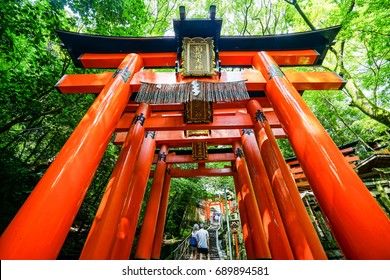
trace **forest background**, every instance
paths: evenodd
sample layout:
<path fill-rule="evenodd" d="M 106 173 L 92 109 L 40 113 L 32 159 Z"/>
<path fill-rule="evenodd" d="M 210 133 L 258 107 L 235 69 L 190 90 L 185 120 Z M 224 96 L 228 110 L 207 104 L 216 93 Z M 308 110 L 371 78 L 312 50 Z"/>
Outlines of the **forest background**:
<path fill-rule="evenodd" d="M 358 156 L 363 159 L 373 153 L 376 147 L 386 147 L 390 140 L 390 20 L 390 0 L 300 0 L 296 1 L 278 0 L 191 1 L 171 0 L 2 0 L 0 4 L 0 232 L 2 233 L 44 173 L 93 101 L 96 95 L 62 95 L 55 90 L 54 86 L 63 75 L 69 73 L 90 73 L 94 70 L 76 69 L 53 31 L 57 29 L 94 34 L 126 36 L 152 36 L 173 35 L 172 19 L 178 18 L 178 6 L 186 6 L 187 17 L 206 17 L 210 5 L 217 5 L 217 17 L 223 18 L 222 35 L 264 35 L 292 33 L 341 25 L 342 29 L 329 51 L 322 67 L 311 67 L 311 71 L 331 70 L 336 72 L 347 81 L 345 88 L 339 91 L 305 91 L 303 97 L 338 146 L 357 140 Z M 218 199 L 224 189 L 234 190 L 232 179 L 224 177 L 218 178 L 182 178 L 172 180 L 170 199 L 177 203 L 169 203 L 165 233 L 166 238 L 180 238 L 188 234 L 191 220 L 189 214 L 200 200 L 208 198 Z M 77 258 L 85 239 L 121 147 L 110 144 L 96 174 L 60 254 L 61 258 Z M 279 142 L 286 158 L 294 155 L 287 141 Z M 309 70 L 307 67 L 294 70 Z M 298 11 L 305 13 L 303 18 Z"/>

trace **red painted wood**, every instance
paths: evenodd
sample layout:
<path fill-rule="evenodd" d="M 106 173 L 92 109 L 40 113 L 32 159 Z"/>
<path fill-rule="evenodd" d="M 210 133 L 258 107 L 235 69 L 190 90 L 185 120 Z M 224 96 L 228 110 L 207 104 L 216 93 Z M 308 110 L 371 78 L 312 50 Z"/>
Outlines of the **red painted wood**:
<path fill-rule="evenodd" d="M 144 139 L 137 158 L 134 171 L 135 176 L 133 176 L 129 190 L 123 207 L 119 224 L 115 239 L 113 245 L 113 247 L 110 259 L 119 260 L 128 260 L 130 256 L 139 217 L 149 176 L 149 171 L 152 164 L 153 157 L 156 146 L 156 143 L 150 134 L 147 134 Z"/>
<path fill-rule="evenodd" d="M 292 83 L 296 90 L 300 91 L 305 90 L 337 90 L 342 89 L 346 82 L 339 76 L 333 72 L 297 72 L 289 70 L 284 72 L 288 80 Z"/>
<path fill-rule="evenodd" d="M 239 211 L 241 223 L 242 232 L 247 258 L 249 260 L 253 260 L 255 259 L 255 255 L 253 249 L 253 245 L 247 217 L 247 213 L 241 191 L 241 185 L 238 178 L 237 172 L 235 172 L 233 177 L 234 179 L 235 186 Z"/>
<path fill-rule="evenodd" d="M 282 66 L 295 65 L 309 65 L 314 64 L 318 56 L 317 52 L 313 50 L 290 50 L 288 51 L 271 51 L 269 52 L 278 64 Z M 87 53 L 82 55 L 81 55 L 79 59 L 85 68 L 117 68 L 126 55 L 122 53 L 112 54 L 97 54 Z M 236 52 L 230 51 L 228 52 L 219 52 L 219 57 L 222 66 L 248 66 L 252 65 L 252 59 L 258 53 L 255 51 L 240 51 Z M 173 53 L 140 53 L 137 55 L 141 56 L 144 61 L 146 67 L 175 67 L 176 53 L 172 52 Z"/>
<path fill-rule="evenodd" d="M 129 99 L 129 83 L 125 83 L 121 77 L 118 76 L 110 81 L 102 91 L 70 137 L 31 194 L 3 234 L 0 240 L 1 251 L 0 255 L 1 259 L 56 259 L 86 193 L 90 183 L 114 131 L 115 126 Z M 143 67 L 142 59 L 138 55 L 130 54 L 123 61 L 120 67 L 128 67 L 132 75 Z"/>
<path fill-rule="evenodd" d="M 121 62 L 127 54 L 120 53 L 114 54 L 91 54 L 89 53 L 81 55 L 79 59 L 85 68 L 117 68 Z M 137 54 L 144 60 L 145 67 L 174 67 L 176 59 L 176 53 L 141 53 Z"/>
<path fill-rule="evenodd" d="M 319 55 L 315 50 L 290 50 L 288 51 L 270 51 L 268 52 L 272 57 L 280 66 L 299 65 L 310 65 L 314 64 L 317 59 Z M 255 56 L 257 55 L 256 53 Z"/>
<path fill-rule="evenodd" d="M 272 58 L 265 52 L 261 52 L 255 60 L 254 66 L 269 80 L 266 87 L 268 97 L 273 106 L 278 117 L 281 121 L 293 148 L 323 212 L 342 251 L 347 259 L 390 259 L 390 222 L 388 218 L 357 175 L 349 165 L 342 154 L 295 89 L 285 77 L 276 75 L 271 79 L 268 74 L 271 68 L 277 71 L 278 66 Z"/>
<path fill-rule="evenodd" d="M 172 168 L 171 173 L 172 178 L 180 178 L 201 177 L 211 177 L 228 176 L 232 176 L 234 172 L 232 168 L 230 167 L 226 167 L 224 168 L 217 168 L 197 169 L 186 169 L 186 170 L 178 168 Z"/>
<path fill-rule="evenodd" d="M 182 111 L 184 110 L 184 106 L 185 105 L 176 103 L 177 104 L 150 104 L 152 112 L 159 112 L 178 111 Z M 217 102 L 213 103 L 213 110 L 222 109 L 236 108 L 245 109 L 246 107 L 247 100 L 243 101 L 229 102 L 228 103 L 224 102 Z M 266 97 L 258 97 L 254 98 L 250 98 L 253 100 L 257 100 L 265 110 L 272 109 L 271 105 Z M 137 108 L 139 103 L 136 103 L 132 101 L 129 101 L 129 103 L 126 107 L 125 112 L 135 112 Z"/>
<path fill-rule="evenodd" d="M 71 93 L 100 93 L 103 89 L 109 82 L 113 75 L 113 72 L 104 72 L 100 74 L 71 74 L 65 75 L 59 80 L 55 86 L 60 92 L 64 94 Z"/>
<path fill-rule="evenodd" d="M 230 116 L 228 118 L 224 116 L 214 116 L 212 123 L 204 124 L 186 124 L 183 117 L 152 117 L 147 119 L 145 123 L 145 129 L 155 131 L 180 130 L 202 130 L 223 129 L 227 129 L 252 128 L 252 122 L 250 118 L 247 114 L 238 114 L 240 115 Z M 117 126 L 116 131 L 119 132 L 126 131 L 133 119 L 131 114 L 125 113 L 122 117 Z"/>
<path fill-rule="evenodd" d="M 220 77 L 216 75 L 212 77 L 196 77 L 192 78 L 188 77 L 182 77 L 179 75 L 178 79 L 174 72 L 155 72 L 150 69 L 139 72 L 135 75 L 131 81 L 131 88 L 133 92 L 138 92 L 142 82 L 156 84 L 167 84 L 186 83 L 190 82 L 194 80 L 199 80 L 207 82 L 223 82 L 246 81 L 247 91 L 259 91 L 264 90 L 266 82 L 264 78 L 260 74 L 257 70 L 247 69 L 243 71 L 231 72 L 222 72 Z"/>
<path fill-rule="evenodd" d="M 160 131 L 157 133 L 156 140 L 159 145 L 166 144 L 172 147 L 189 147 L 194 142 L 207 142 L 209 146 L 213 144 L 220 145 L 231 145 L 235 141 L 239 140 L 241 136 L 236 128 L 235 130 L 211 130 L 210 136 L 205 136 L 187 137 L 184 135 L 184 131 Z M 122 145 L 125 138 L 128 132 L 117 132 L 114 140 L 114 144 L 118 145 Z M 282 138 L 286 138 L 283 128 L 272 128 L 273 133 L 277 139 Z M 230 133 L 230 131 L 234 131 L 236 133 Z"/>
<path fill-rule="evenodd" d="M 257 204 L 258 205 L 263 223 L 264 231 L 267 238 L 273 259 L 285 260 L 286 259 L 294 259 L 294 258 L 282 220 L 277 205 L 267 173 L 255 138 L 252 131 L 249 136 L 246 132 L 242 134 L 242 142 L 247 163 L 252 182 Z"/>
<path fill-rule="evenodd" d="M 253 187 L 250 177 L 245 158 L 243 157 L 236 157 L 235 163 L 235 167 L 237 171 L 238 180 L 241 187 L 241 193 L 247 212 L 247 217 L 249 224 L 253 246 L 254 255 L 256 259 L 271 259 L 271 255 L 265 235 L 262 222 L 261 216 L 257 204 Z M 236 141 L 233 145 L 233 149 L 237 155 L 238 149 L 242 149 Z"/>
<path fill-rule="evenodd" d="M 138 240 L 134 258 L 137 259 L 151 259 L 153 244 L 155 238 L 156 228 L 158 221 L 158 216 L 163 189 L 166 170 L 166 163 L 164 159 L 160 159 L 157 163 L 150 192 L 140 233 Z M 168 147 L 164 144 L 160 149 L 159 155 L 168 154 Z"/>
<path fill-rule="evenodd" d="M 289 171 L 279 148 L 267 122 L 256 121 L 254 125 L 255 134 L 266 168 L 269 179 L 272 184 L 273 191 L 289 238 L 290 244 L 296 259 L 325 259 L 327 258 L 313 226 L 305 209 L 299 194 L 298 189 Z M 250 101 L 248 104 L 248 110 L 253 119 L 255 119 L 256 113 L 262 109 L 256 101 Z M 287 174 L 283 174 L 282 168 L 287 169 Z"/>
<path fill-rule="evenodd" d="M 233 153 L 226 153 L 222 154 L 209 154 L 207 160 L 199 160 L 195 161 L 199 164 L 201 163 L 212 162 L 229 162 L 234 161 L 235 157 Z M 169 163 L 175 164 L 184 163 L 193 163 L 194 161 L 192 157 L 192 155 L 175 155 L 171 154 L 173 155 L 167 155 L 166 162 Z M 155 155 L 153 161 L 155 164 L 157 161 L 157 155 Z"/>
<path fill-rule="evenodd" d="M 158 214 L 156 229 L 152 250 L 151 259 L 156 259 L 154 260 L 160 259 L 161 249 L 163 240 L 164 228 L 166 219 L 166 215 L 168 206 L 170 186 L 171 180 L 171 176 L 169 172 L 166 172 L 164 179 L 162 192 L 159 211 Z M 167 171 L 171 169 L 173 165 L 169 164 L 167 166 Z"/>
<path fill-rule="evenodd" d="M 296 185 L 291 173 L 280 150 L 275 138 L 273 134 L 270 126 L 268 120 L 263 121 L 265 122 L 258 121 L 256 125 L 256 129 L 258 127 L 264 130 L 274 154 L 277 165 L 283 177 L 284 181 L 294 205 L 296 212 L 298 216 L 306 237 L 309 246 L 314 259 L 328 259 L 317 234 L 314 228 L 309 216 L 303 203 Z M 248 104 L 248 110 L 252 112 L 252 116 L 255 116 L 256 109 L 261 111 L 260 105 L 255 101 L 249 101 Z"/>
<path fill-rule="evenodd" d="M 144 136 L 145 130 L 141 123 L 137 122 L 131 126 L 127 137 L 119 155 L 118 159 L 111 177 L 112 183 L 110 194 L 108 198 L 100 219 L 97 220 L 93 232 L 89 233 L 79 259 L 109 259 L 116 233 L 127 194 L 129 191 L 130 183 L 133 177 L 133 173 L 137 156 L 139 152 Z M 143 114 L 146 117 L 148 117 L 150 108 L 147 104 L 140 104 L 137 115 Z"/>
<path fill-rule="evenodd" d="M 155 72 L 150 69 L 136 73 L 130 83 L 132 92 L 138 92 L 142 82 L 158 84 L 160 83 L 165 84 L 186 83 L 195 79 L 204 81 L 217 82 L 229 82 L 246 80 L 247 91 L 263 91 L 265 88 L 266 81 L 258 70 L 247 69 L 242 71 L 232 72 L 223 72 L 220 79 L 218 76 L 203 78 L 182 78 L 180 75 L 178 79 L 174 72 Z M 298 91 L 309 90 L 335 90 L 340 89 L 345 85 L 345 81 L 332 72 L 295 72 L 290 70 L 285 72 L 286 76 Z M 73 93 L 99 93 L 109 81 L 113 75 L 113 72 L 104 72 L 100 74 L 72 74 L 64 75 L 62 79 L 56 84 L 56 88 L 62 93 L 66 94 Z"/>

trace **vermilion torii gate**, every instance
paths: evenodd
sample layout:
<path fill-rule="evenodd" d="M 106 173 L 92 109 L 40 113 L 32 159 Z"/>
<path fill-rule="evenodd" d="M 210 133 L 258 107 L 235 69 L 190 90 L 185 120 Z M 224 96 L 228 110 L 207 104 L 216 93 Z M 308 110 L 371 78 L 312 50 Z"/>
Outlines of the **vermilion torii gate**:
<path fill-rule="evenodd" d="M 249 259 L 326 259 L 326 256 L 302 203 L 297 188 L 274 138 L 288 138 L 322 210 L 346 259 L 390 259 L 390 222 L 298 93 L 308 89 L 321 90 L 342 88 L 344 81 L 333 73 L 281 71 L 280 66 L 320 65 L 340 28 L 336 27 L 316 31 L 275 36 L 220 37 L 221 20 L 212 15 L 209 19 L 185 19 L 183 12 L 180 19 L 174 21 L 175 37 L 127 38 L 96 36 L 57 31 L 76 66 L 87 68 L 117 68 L 115 73 L 65 75 L 56 85 L 61 93 L 99 93 L 95 101 L 27 200 L 1 237 L 1 259 L 56 259 L 113 133 L 117 132 L 115 143 L 123 146 L 108 184 L 80 258 L 85 259 L 128 259 L 133 245 L 134 235 L 151 165 L 156 164 L 155 170 L 151 173 L 154 178 L 135 255 L 139 259 L 159 259 L 171 178 L 198 176 L 234 176 L 246 251 Z M 169 148 L 192 146 L 192 155 L 170 153 Z M 182 170 L 172 165 L 187 162 L 198 163 L 198 170 Z M 206 162 L 226 162 L 232 164 L 222 169 L 205 168 Z M 231 145 L 232 149 L 213 152 L 206 147 L 216 145 Z M 195 72 L 204 66 L 203 60 L 210 62 L 212 66 L 205 75 Z M 175 67 L 176 72 L 155 72 L 152 68 Z M 240 67 L 248 69 L 234 72 L 220 70 L 226 67 Z M 243 95 L 235 100 L 238 90 Z M 182 45 L 185 40 L 190 40 L 189 45 Z M 200 37 L 202 41 L 191 41 Z"/>

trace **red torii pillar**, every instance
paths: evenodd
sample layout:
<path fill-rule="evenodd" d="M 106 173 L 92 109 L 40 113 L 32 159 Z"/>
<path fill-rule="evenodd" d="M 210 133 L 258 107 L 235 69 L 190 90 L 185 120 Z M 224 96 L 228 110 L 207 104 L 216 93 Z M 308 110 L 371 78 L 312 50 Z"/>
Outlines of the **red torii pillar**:
<path fill-rule="evenodd" d="M 150 259 L 151 257 L 156 229 L 163 187 L 164 179 L 166 171 L 166 161 L 165 161 L 168 150 L 168 145 L 162 145 L 160 150 L 155 172 L 148 201 L 146 208 L 143 222 L 139 237 L 135 254 L 135 259 Z"/>
<path fill-rule="evenodd" d="M 150 111 L 150 106 L 142 102 L 138 108 L 132 124 L 123 145 L 115 167 L 110 180 L 113 180 L 112 185 L 108 199 L 101 216 L 95 219 L 96 224 L 93 231 L 88 236 L 79 259 L 110 259 L 111 252 L 121 214 L 126 197 L 129 191 L 130 184 L 133 174 L 138 153 L 142 143 L 145 130 L 143 125 L 145 120 L 149 115 Z"/>
<path fill-rule="evenodd" d="M 207 200 L 206 202 L 205 211 L 205 217 L 206 221 L 210 221 L 210 215 L 211 217 L 210 212 L 210 204 Z"/>
<path fill-rule="evenodd" d="M 170 186 L 171 180 L 170 169 L 172 168 L 172 164 L 168 164 L 164 178 L 163 188 L 161 198 L 156 229 L 153 245 L 152 253 L 151 258 L 154 259 L 160 259 L 161 250 L 163 238 L 167 210 L 168 206 Z"/>
<path fill-rule="evenodd" d="M 254 129 L 256 138 L 267 172 L 284 224 L 295 259 L 328 259 L 318 237 L 300 198 L 297 186 L 294 181 L 289 183 L 288 179 L 292 174 L 283 174 L 282 169 L 287 168 L 286 164 L 269 125 L 259 110 L 262 108 L 256 100 L 250 100 L 247 105 L 248 112 L 254 118 Z M 278 155 L 283 160 L 278 160 Z"/>
<path fill-rule="evenodd" d="M 22 207 L 3 234 L 0 240 L 1 253 L 0 259 L 55 259 L 60 251 L 89 186 L 91 181 L 114 131 L 116 125 L 128 101 L 130 94 L 129 82 L 132 78 L 143 66 L 142 58 L 136 54 L 128 54 L 120 65 L 118 69 L 127 70 L 127 75 L 118 75 L 112 78 L 99 95 L 68 140 Z"/>
<path fill-rule="evenodd" d="M 247 159 L 248 168 L 250 173 L 256 198 L 262 218 L 264 230 L 266 234 L 273 259 L 277 259 L 281 260 L 286 259 L 294 259 L 293 255 L 286 232 L 276 203 L 263 161 L 261 158 L 259 149 L 255 138 L 253 134 L 253 130 L 243 129 L 241 137 L 245 155 Z"/>
<path fill-rule="evenodd" d="M 271 255 L 266 238 L 264 233 L 262 221 L 258 206 L 256 200 L 252 184 L 247 166 L 243 153 L 239 144 L 236 141 L 233 145 L 233 149 L 236 154 L 235 167 L 237 171 L 238 176 L 238 180 L 240 184 L 241 188 L 241 193 L 247 212 L 247 217 L 249 224 L 252 240 L 253 245 L 253 249 L 256 259 L 271 259 Z"/>
<path fill-rule="evenodd" d="M 266 94 L 273 107 L 276 114 L 282 124 L 284 129 L 321 208 L 343 253 L 347 259 L 390 259 L 390 222 L 388 218 L 357 175 L 349 165 L 342 154 L 296 90 L 288 80 L 270 55 L 265 52 L 257 53 L 253 60 L 254 67 L 262 72 L 263 76 L 267 79 Z"/>
<path fill-rule="evenodd" d="M 255 256 L 253 250 L 253 246 L 252 239 L 250 234 L 250 230 L 248 224 L 246 209 L 242 197 L 241 190 L 241 186 L 239 182 L 237 172 L 235 172 L 233 177 L 234 179 L 236 193 L 239 212 L 241 223 L 242 233 L 245 246 L 246 255 L 248 260 L 254 260 Z"/>
<path fill-rule="evenodd" d="M 128 260 L 130 256 L 135 234 L 144 196 L 146 189 L 149 176 L 150 168 L 153 162 L 154 153 L 156 148 L 155 132 L 147 131 L 139 153 L 138 155 L 133 174 L 137 174 L 132 179 L 129 194 L 128 192 L 121 215 L 118 231 L 113 246 L 111 255 L 111 259 L 120 260 L 118 259 Z"/>

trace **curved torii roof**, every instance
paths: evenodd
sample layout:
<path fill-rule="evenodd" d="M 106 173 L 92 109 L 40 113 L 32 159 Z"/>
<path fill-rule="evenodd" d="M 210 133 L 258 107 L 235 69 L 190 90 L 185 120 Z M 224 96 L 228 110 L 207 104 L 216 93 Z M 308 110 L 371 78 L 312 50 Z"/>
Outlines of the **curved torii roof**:
<path fill-rule="evenodd" d="M 78 33 L 60 30 L 56 30 L 57 35 L 59 36 L 72 59 L 76 67 L 83 67 L 81 63 L 78 59 L 82 54 L 87 53 L 109 54 L 114 53 L 142 53 L 179 52 L 180 46 L 177 36 L 136 37 L 103 36 Z M 219 36 L 216 48 L 219 52 L 224 51 L 275 51 L 298 50 L 306 50 L 311 49 L 318 52 L 319 56 L 313 65 L 321 65 L 329 48 L 340 30 L 342 26 L 335 26 L 329 28 L 305 32 L 277 35 L 255 36 Z M 202 27 L 203 22 L 209 22 L 218 27 L 218 20 L 207 20 L 186 20 L 186 25 L 191 27 L 191 22 Z"/>

